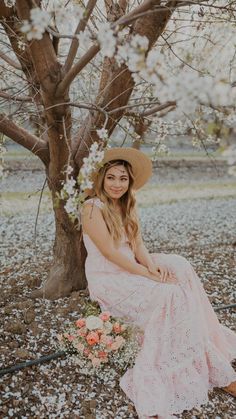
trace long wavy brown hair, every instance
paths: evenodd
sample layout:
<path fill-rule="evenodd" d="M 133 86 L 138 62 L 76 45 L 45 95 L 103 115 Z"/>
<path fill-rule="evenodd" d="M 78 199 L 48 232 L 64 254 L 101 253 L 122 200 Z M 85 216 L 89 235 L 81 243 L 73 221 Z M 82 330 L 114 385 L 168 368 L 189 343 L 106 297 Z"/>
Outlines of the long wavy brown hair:
<path fill-rule="evenodd" d="M 133 189 L 134 177 L 132 170 L 132 166 L 126 161 L 122 160 L 112 160 L 103 165 L 99 170 L 95 180 L 93 189 L 95 193 L 92 195 L 98 197 L 105 204 L 102 209 L 103 218 L 117 248 L 122 238 L 123 233 L 122 228 L 124 228 L 131 247 L 135 251 L 135 242 L 138 232 L 138 226 L 136 208 L 136 200 Z M 129 176 L 129 186 L 126 192 L 119 200 L 121 211 L 121 217 L 116 211 L 112 200 L 104 189 L 104 181 L 107 170 L 118 165 L 123 165 L 126 169 Z"/>

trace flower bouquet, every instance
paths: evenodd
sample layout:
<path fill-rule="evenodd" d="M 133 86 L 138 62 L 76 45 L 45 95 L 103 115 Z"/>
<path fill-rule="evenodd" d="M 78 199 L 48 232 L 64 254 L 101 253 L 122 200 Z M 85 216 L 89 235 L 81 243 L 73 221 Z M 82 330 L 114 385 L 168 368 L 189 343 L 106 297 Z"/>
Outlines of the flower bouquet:
<path fill-rule="evenodd" d="M 60 348 L 71 355 L 71 361 L 79 366 L 81 374 L 92 375 L 107 381 L 125 372 L 126 369 L 133 366 L 135 358 L 140 347 L 142 333 L 139 328 L 125 324 L 122 320 L 112 317 L 109 311 L 101 312 L 100 308 L 96 308 L 91 304 L 89 308 L 93 313 L 79 318 L 63 333 L 57 336 L 59 341 Z"/>

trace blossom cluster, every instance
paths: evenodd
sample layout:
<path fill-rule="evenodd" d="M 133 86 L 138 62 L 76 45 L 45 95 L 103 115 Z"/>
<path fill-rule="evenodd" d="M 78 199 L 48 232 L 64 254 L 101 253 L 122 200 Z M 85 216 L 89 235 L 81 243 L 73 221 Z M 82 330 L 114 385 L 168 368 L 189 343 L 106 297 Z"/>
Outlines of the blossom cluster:
<path fill-rule="evenodd" d="M 112 371 L 113 376 L 123 371 L 129 366 L 133 365 L 135 357 L 139 348 L 141 332 L 137 333 L 137 329 L 133 328 L 119 319 L 111 316 L 109 311 L 99 312 L 95 315 L 89 315 L 86 317 L 81 317 L 70 327 L 63 333 L 58 335 L 59 344 L 60 348 L 73 356 L 73 360 L 80 368 L 80 372 L 89 375 L 103 376 L 105 369 L 110 376 Z"/>
<path fill-rule="evenodd" d="M 126 42 L 118 46 L 117 51 L 116 58 L 117 62 L 121 63 L 125 62 L 131 72 L 135 72 L 140 71 L 144 68 L 145 64 L 145 55 L 148 48 L 148 41 L 147 37 L 141 36 L 137 34 L 137 35 L 132 36 L 129 42 Z"/>
<path fill-rule="evenodd" d="M 109 57 L 113 57 L 114 54 L 116 49 L 116 38 L 114 32 L 111 28 L 109 23 L 107 22 L 103 22 L 105 23 L 100 23 L 99 28 L 99 30 L 97 36 L 98 41 L 100 44 L 101 49 L 101 53 L 105 56 Z"/>
<path fill-rule="evenodd" d="M 45 10 L 40 9 L 42 8 L 36 7 L 30 10 L 30 20 L 24 20 L 21 29 L 22 32 L 26 34 L 26 36 L 29 41 L 33 39 L 39 40 L 42 39 L 43 35 L 51 20 L 51 15 Z"/>
<path fill-rule="evenodd" d="M 10 8 L 14 6 L 15 6 L 16 0 L 4 0 L 4 2 L 5 6 Z"/>
<path fill-rule="evenodd" d="M 100 149 L 100 145 L 95 141 L 91 146 L 89 151 L 89 155 L 83 159 L 83 164 L 77 177 L 75 180 L 73 176 L 73 169 L 69 164 L 66 171 L 66 180 L 62 182 L 63 186 L 60 192 L 59 198 L 65 201 L 65 210 L 73 221 L 78 215 L 78 209 L 80 205 L 84 200 L 84 191 L 93 187 L 93 183 L 92 174 L 102 165 L 102 161 L 104 156 L 104 151 Z M 102 135 L 106 135 L 106 132 L 102 131 Z"/>

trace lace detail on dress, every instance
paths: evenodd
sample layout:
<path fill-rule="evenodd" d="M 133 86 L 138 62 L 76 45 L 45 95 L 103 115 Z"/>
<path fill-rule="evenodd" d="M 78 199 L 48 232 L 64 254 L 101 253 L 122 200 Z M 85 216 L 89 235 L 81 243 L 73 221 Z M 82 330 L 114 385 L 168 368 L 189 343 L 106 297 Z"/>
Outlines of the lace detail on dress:
<path fill-rule="evenodd" d="M 113 316 L 121 317 L 129 323 L 140 327 L 144 333 L 139 352 L 136 358 L 133 368 L 128 369 L 120 379 L 120 386 L 127 396 L 133 401 L 139 418 L 157 415 L 161 418 L 169 419 L 174 415 L 201 405 L 208 402 L 208 391 L 216 387 L 223 387 L 236 380 L 236 373 L 231 365 L 231 361 L 236 358 L 236 333 L 225 326 L 220 324 L 208 298 L 200 279 L 189 262 L 184 257 L 173 254 L 155 253 L 151 255 L 155 265 L 165 265 L 174 272 L 177 280 L 176 284 L 157 283 L 146 277 L 130 273 L 111 262 L 102 255 L 88 236 L 84 234 L 84 240 L 88 254 L 85 267 L 89 291 L 91 299 L 98 302 L 103 310 L 109 310 Z M 134 262 L 135 256 L 131 248 L 123 241 L 118 249 Z M 103 202 L 96 197 L 86 200 L 102 208 Z"/>
<path fill-rule="evenodd" d="M 95 205 L 101 209 L 103 208 L 104 204 L 100 199 L 101 198 L 95 197 L 88 199 L 85 201 L 84 200 L 84 204 L 91 203 L 94 205 Z"/>

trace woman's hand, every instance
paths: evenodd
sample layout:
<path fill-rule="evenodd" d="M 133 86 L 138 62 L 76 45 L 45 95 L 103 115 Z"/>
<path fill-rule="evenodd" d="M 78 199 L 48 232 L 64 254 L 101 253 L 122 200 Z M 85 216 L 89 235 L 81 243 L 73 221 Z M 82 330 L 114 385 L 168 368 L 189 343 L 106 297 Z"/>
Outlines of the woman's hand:
<path fill-rule="evenodd" d="M 170 269 L 165 266 L 155 265 L 153 261 L 149 262 L 147 267 L 148 271 L 150 274 L 150 279 L 153 279 L 157 281 L 157 282 L 176 283 L 176 277 L 174 273 Z"/>

